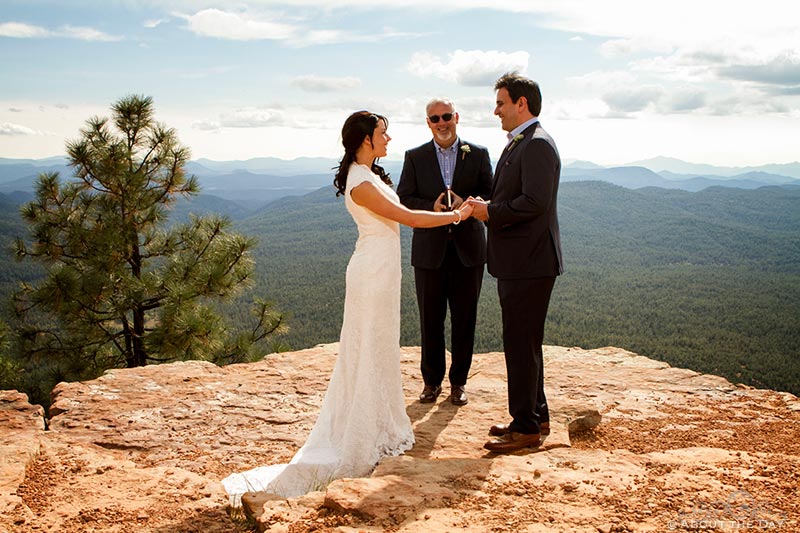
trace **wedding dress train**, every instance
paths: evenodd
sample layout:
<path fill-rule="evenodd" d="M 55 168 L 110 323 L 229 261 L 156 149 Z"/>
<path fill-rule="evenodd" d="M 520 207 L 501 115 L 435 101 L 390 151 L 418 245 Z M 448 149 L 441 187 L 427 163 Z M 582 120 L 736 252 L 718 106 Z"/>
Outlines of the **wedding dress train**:
<path fill-rule="evenodd" d="M 234 505 L 238 505 L 242 494 L 249 491 L 265 491 L 285 497 L 296 497 L 311 491 L 323 489 L 331 480 L 347 477 L 362 477 L 369 474 L 382 457 L 401 454 L 414 444 L 413 430 L 406 412 L 401 377 L 399 343 L 400 327 L 400 291 L 401 269 L 399 224 L 354 203 L 350 196 L 351 189 L 365 181 L 370 181 L 393 202 L 399 203 L 396 193 L 366 166 L 353 163 L 349 170 L 344 204 L 357 225 L 359 236 L 346 271 L 346 293 L 338 356 L 318 418 L 306 442 L 288 464 L 264 466 L 228 476 L 222 482 Z"/>

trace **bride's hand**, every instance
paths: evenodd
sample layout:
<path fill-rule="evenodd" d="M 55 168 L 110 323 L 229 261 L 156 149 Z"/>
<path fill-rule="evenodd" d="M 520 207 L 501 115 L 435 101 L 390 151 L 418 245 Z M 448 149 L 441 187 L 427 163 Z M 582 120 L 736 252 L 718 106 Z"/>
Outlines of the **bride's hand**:
<path fill-rule="evenodd" d="M 465 220 L 469 218 L 472 214 L 474 208 L 472 204 L 467 202 L 465 202 L 457 209 L 461 216 L 461 220 Z"/>

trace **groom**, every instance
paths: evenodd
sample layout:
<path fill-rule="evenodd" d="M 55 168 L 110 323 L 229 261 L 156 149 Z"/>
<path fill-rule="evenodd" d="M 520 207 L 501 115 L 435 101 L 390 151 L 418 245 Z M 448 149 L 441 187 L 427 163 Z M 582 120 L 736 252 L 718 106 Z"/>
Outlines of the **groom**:
<path fill-rule="evenodd" d="M 451 316 L 451 347 L 452 361 L 448 377 L 451 387 L 450 402 L 458 407 L 468 402 L 465 386 L 472 359 L 477 309 L 486 258 L 486 241 L 484 225 L 477 220 L 469 219 L 460 224 L 434 228 L 414 228 L 413 233 L 411 260 L 414 270 L 422 339 L 421 371 L 425 385 L 418 399 L 423 403 L 433 403 L 441 392 L 446 365 L 444 329 L 448 303 Z M 459 116 L 452 101 L 445 99 L 433 99 L 426 106 L 426 122 L 433 135 L 433 140 L 406 152 L 397 192 L 403 204 L 412 209 L 443 211 L 457 209 L 468 196 L 489 196 L 491 188 L 492 173 L 488 149 L 461 141 L 456 133 Z"/>
<path fill-rule="evenodd" d="M 486 222 L 488 227 L 488 271 L 496 278 L 503 323 L 503 342 L 507 371 L 509 412 L 512 418 L 511 424 L 496 424 L 490 428 L 490 434 L 496 437 L 483 446 L 492 452 L 507 453 L 541 445 L 541 436 L 549 433 L 549 413 L 543 385 L 543 359 L 542 346 L 545 321 L 551 294 L 557 276 L 563 272 L 557 208 L 561 163 L 554 141 L 538 122 L 541 105 L 541 93 L 537 83 L 516 73 L 507 73 L 496 82 L 496 107 L 494 112 L 501 120 L 502 128 L 508 132 L 509 141 L 496 166 L 491 203 L 475 199 L 470 200 L 474 206 L 473 216 Z"/>

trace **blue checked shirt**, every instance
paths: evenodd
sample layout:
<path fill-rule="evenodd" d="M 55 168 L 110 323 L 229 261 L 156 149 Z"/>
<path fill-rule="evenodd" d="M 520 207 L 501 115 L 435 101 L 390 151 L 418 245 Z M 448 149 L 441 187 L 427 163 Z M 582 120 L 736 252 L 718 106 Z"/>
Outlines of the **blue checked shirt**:
<path fill-rule="evenodd" d="M 457 138 L 456 141 L 448 148 L 443 148 L 434 141 L 436 148 L 436 153 L 445 187 L 449 189 L 452 187 L 453 177 L 455 167 L 458 148 L 459 143 Z"/>

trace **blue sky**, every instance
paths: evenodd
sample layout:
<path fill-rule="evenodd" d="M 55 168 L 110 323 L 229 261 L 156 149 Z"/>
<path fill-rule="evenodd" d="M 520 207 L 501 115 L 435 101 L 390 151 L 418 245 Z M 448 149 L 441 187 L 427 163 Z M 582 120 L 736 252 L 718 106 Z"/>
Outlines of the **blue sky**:
<path fill-rule="evenodd" d="M 540 82 L 545 100 L 540 120 L 555 138 L 564 160 L 581 159 L 611 166 L 659 156 L 719 165 L 742 166 L 800 161 L 800 3 L 790 0 L 691 0 L 561 0 L 500 3 L 495 0 L 396 0 L 387 5 L 359 0 L 235 1 L 169 0 L 0 0 L 0 158 L 39 158 L 63 154 L 65 141 L 76 138 L 88 117 L 107 114 L 111 103 L 130 93 L 153 96 L 159 120 L 177 129 L 181 141 L 192 149 L 192 157 L 225 160 L 265 157 L 340 156 L 340 126 L 351 111 L 366 108 L 390 117 L 389 159 L 401 159 L 404 151 L 431 138 L 424 121 L 424 105 L 433 95 L 454 98 L 460 117 L 460 137 L 489 147 L 494 160 L 506 141 L 493 113 L 493 81 L 506 70 L 519 70 Z"/>

